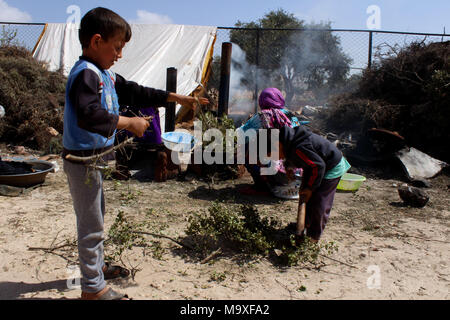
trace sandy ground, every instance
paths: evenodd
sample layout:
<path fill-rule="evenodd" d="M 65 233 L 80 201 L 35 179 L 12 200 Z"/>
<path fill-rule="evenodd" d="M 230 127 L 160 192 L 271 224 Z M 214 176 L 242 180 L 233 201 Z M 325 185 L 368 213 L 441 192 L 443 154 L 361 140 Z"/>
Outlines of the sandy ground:
<path fill-rule="evenodd" d="M 320 268 L 306 265 L 282 268 L 263 258 L 244 263 L 238 262 L 231 256 L 220 256 L 203 264 L 174 242 L 168 239 L 146 236 L 148 247 L 135 247 L 123 253 L 122 262 L 136 271 L 130 280 L 109 282 L 112 287 L 138 300 L 231 299 L 247 300 L 262 299 L 286 300 L 319 299 L 449 299 L 450 286 L 449 213 L 450 193 L 448 187 L 450 180 L 448 175 L 442 174 L 431 180 L 432 188 L 426 190 L 430 197 L 429 203 L 421 209 L 404 206 L 398 195 L 396 186 L 403 181 L 369 178 L 356 193 L 338 193 L 329 223 L 323 237 L 323 241 L 336 241 L 339 250 L 328 257 L 322 257 Z M 74 286 L 77 282 L 77 252 L 75 246 L 69 245 L 52 251 L 30 250 L 30 247 L 54 248 L 76 240 L 75 218 L 70 195 L 63 170 L 48 175 L 45 184 L 17 197 L 0 196 L 0 299 L 77 299 L 81 291 Z M 250 183 L 252 179 L 247 175 L 238 180 L 221 182 L 211 185 L 201 181 L 171 181 L 163 183 L 133 181 L 125 182 L 106 181 L 107 215 L 105 219 L 105 230 L 109 229 L 120 210 L 132 221 L 144 221 L 151 226 L 148 231 L 165 235 L 177 239 L 184 236 L 189 215 L 206 210 L 216 198 L 228 204 L 254 203 L 265 215 L 275 217 L 284 223 L 295 222 L 297 201 L 284 201 L 273 198 L 242 196 L 237 189 Z M 57 162 L 62 169 L 62 161 L 58 158 Z"/>

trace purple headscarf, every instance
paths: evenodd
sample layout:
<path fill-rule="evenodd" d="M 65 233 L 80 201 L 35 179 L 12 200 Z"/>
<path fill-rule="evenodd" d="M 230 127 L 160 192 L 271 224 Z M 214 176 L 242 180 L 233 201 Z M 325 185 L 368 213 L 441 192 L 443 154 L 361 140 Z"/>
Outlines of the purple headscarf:
<path fill-rule="evenodd" d="M 267 88 L 261 92 L 259 99 L 259 104 L 262 110 L 263 109 L 267 109 L 271 108 L 280 109 L 284 108 L 285 104 L 285 100 L 281 92 L 276 88 Z"/>
<path fill-rule="evenodd" d="M 259 104 L 262 111 L 261 116 L 261 120 L 264 128 L 276 128 L 280 129 L 285 126 L 291 127 L 291 121 L 284 113 L 281 109 L 283 109 L 285 105 L 285 100 L 281 92 L 276 88 L 268 88 L 263 90 L 259 98 Z"/>

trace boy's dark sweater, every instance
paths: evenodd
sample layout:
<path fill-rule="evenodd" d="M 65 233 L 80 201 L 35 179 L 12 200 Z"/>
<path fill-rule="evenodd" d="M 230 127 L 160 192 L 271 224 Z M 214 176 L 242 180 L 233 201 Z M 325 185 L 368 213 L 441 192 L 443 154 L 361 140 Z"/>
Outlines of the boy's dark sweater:
<path fill-rule="evenodd" d="M 303 126 L 293 128 L 283 127 L 280 131 L 280 140 L 284 149 L 286 158 L 293 167 L 303 168 L 302 185 L 313 190 L 319 186 L 325 174 L 325 172 L 335 167 L 342 160 L 342 153 L 335 145 L 319 135 L 313 133 Z"/>
<path fill-rule="evenodd" d="M 99 134 L 105 137 L 110 137 L 114 132 L 117 127 L 119 116 L 110 113 L 101 105 L 100 80 L 98 76 L 93 70 L 85 69 L 75 79 L 69 93 L 69 97 L 77 111 L 77 123 L 79 127 L 90 132 Z M 142 86 L 134 82 L 125 80 L 122 76 L 116 74 L 115 90 L 118 96 L 120 106 L 128 106 L 135 114 L 139 114 L 139 108 L 154 107 L 160 106 L 165 107 L 169 92 Z M 62 155 L 64 159 L 67 154 L 84 157 L 101 153 L 111 148 L 111 147 L 105 149 L 87 150 L 70 150 L 64 149 Z M 101 70 L 102 70 L 94 61 L 82 55 L 80 59 L 85 60 L 94 64 Z"/>

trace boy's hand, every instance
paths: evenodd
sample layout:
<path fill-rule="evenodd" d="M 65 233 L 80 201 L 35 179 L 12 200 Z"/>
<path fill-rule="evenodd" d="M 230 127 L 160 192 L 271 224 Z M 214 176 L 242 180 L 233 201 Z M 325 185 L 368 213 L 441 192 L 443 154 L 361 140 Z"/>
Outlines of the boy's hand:
<path fill-rule="evenodd" d="M 150 125 L 149 120 L 149 118 L 137 117 L 125 117 L 121 116 L 120 115 L 119 120 L 117 127 L 119 129 L 125 129 L 129 131 L 138 137 L 143 137 L 144 134 L 147 129 Z"/>
<path fill-rule="evenodd" d="M 305 189 L 300 189 L 299 193 L 299 197 L 301 198 L 303 202 L 307 203 L 311 197 L 312 195 L 312 190 L 308 188 L 303 188 Z"/>
<path fill-rule="evenodd" d="M 132 117 L 134 118 L 130 118 L 130 126 L 126 129 L 136 135 L 138 137 L 143 137 L 144 134 L 147 129 L 150 125 L 149 121 L 147 119 L 140 117 Z"/>
<path fill-rule="evenodd" d="M 169 102 L 176 102 L 181 105 L 187 107 L 187 108 L 195 110 L 197 104 L 201 105 L 205 105 L 210 103 L 208 99 L 206 98 L 202 98 L 187 96 L 177 94 L 173 93 L 170 93 L 167 100 Z"/>

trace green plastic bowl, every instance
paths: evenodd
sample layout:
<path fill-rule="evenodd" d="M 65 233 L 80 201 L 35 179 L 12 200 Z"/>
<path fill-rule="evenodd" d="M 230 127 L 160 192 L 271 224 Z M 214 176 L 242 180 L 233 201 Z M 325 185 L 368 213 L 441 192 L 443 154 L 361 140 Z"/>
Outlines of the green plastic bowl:
<path fill-rule="evenodd" d="M 342 176 L 340 181 L 337 187 L 337 190 L 346 191 L 350 191 L 354 192 L 358 190 L 361 185 L 367 179 L 363 176 L 354 174 L 347 173 Z"/>

